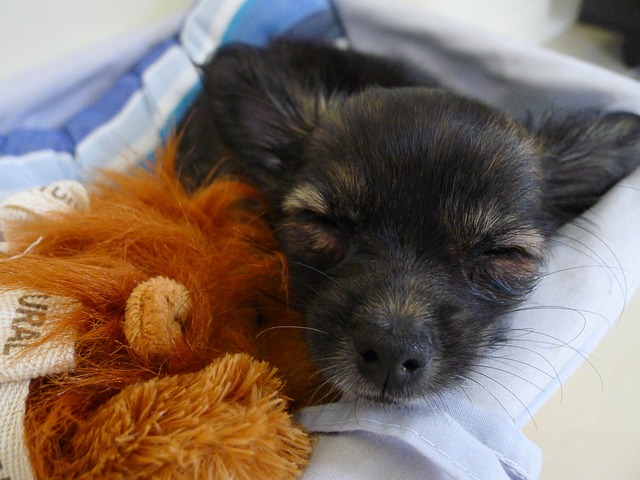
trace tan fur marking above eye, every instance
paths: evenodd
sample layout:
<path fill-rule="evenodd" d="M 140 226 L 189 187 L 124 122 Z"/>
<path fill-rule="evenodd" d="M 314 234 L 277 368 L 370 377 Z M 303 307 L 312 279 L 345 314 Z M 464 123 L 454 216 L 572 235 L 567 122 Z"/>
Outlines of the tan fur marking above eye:
<path fill-rule="evenodd" d="M 363 198 L 367 193 L 370 186 L 360 171 L 356 170 L 351 164 L 336 162 L 332 162 L 327 169 L 330 172 L 334 185 L 339 186 L 341 192 L 344 192 L 352 198 Z"/>
<path fill-rule="evenodd" d="M 539 231 L 531 228 L 532 229 L 523 229 L 508 236 L 509 243 L 524 248 L 526 252 L 535 257 L 543 257 L 545 245 L 546 244 L 545 239 Z"/>
<path fill-rule="evenodd" d="M 539 257 L 543 255 L 546 244 L 544 237 L 537 229 L 530 227 L 519 227 L 509 228 L 510 225 L 518 225 L 519 219 L 514 215 L 507 214 L 494 205 L 485 205 L 481 204 L 460 206 L 451 202 L 443 202 L 440 208 L 445 228 L 454 225 L 458 227 L 454 229 L 456 237 L 454 249 L 468 247 L 483 239 L 492 232 L 509 231 L 509 233 L 500 233 L 498 238 L 494 238 L 496 245 L 520 247 L 531 255 Z"/>
<path fill-rule="evenodd" d="M 328 214 L 330 210 L 330 207 L 325 197 L 311 184 L 306 183 L 297 186 L 285 198 L 282 205 L 284 212 L 290 214 L 300 210 L 310 210 L 319 214 Z"/>

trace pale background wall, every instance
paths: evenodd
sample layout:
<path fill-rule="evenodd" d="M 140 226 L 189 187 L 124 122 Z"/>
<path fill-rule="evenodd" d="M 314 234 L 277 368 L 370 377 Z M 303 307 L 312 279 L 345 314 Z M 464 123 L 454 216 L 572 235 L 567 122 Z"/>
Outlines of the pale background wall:
<path fill-rule="evenodd" d="M 564 386 L 563 391 L 551 399 L 525 428 L 526 434 L 542 447 L 545 459 L 542 480 L 570 479 L 595 480 L 607 479 L 630 480 L 640 479 L 640 350 L 640 295 L 635 296 L 623 316 L 589 359 L 591 364 L 583 366 Z M 180 12 L 190 4 L 192 0 L 0 0 L 0 81 L 25 72 L 35 67 Z M 639 79 L 638 71 L 631 71 L 622 64 L 618 57 L 619 38 L 609 32 L 572 23 L 580 0 L 400 0 L 409 3 L 421 3 L 432 9 L 522 40 L 538 43 Z"/>
<path fill-rule="evenodd" d="M 191 4 L 191 0 L 0 0 L 0 81 L 56 59 L 141 27 L 152 24 L 183 10 Z"/>

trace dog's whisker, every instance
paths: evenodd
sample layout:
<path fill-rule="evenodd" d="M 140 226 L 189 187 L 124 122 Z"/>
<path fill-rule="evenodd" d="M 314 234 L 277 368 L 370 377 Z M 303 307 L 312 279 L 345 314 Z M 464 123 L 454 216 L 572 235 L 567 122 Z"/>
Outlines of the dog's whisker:
<path fill-rule="evenodd" d="M 615 260 L 616 264 L 616 270 L 620 271 L 623 279 L 620 281 L 614 272 L 612 267 L 608 267 L 622 290 L 625 304 L 627 300 L 628 290 L 627 281 L 625 273 L 619 258 L 607 243 L 600 237 L 590 230 L 583 226 L 577 221 L 569 222 L 572 226 L 581 230 L 597 240 Z M 607 263 L 603 259 L 603 263 Z"/>
<path fill-rule="evenodd" d="M 314 387 L 305 397 L 304 400 L 308 399 L 311 403 L 315 403 L 315 398 L 318 394 L 322 394 L 319 400 L 326 400 L 327 403 L 331 403 L 337 400 L 341 396 L 341 391 L 335 387 L 331 379 L 327 379 L 322 382 Z M 323 390 L 327 388 L 329 389 L 323 393 Z"/>
<path fill-rule="evenodd" d="M 292 263 L 312 271 L 319 274 L 325 278 L 331 281 L 335 284 L 342 288 L 344 287 L 335 279 L 335 278 L 319 269 L 305 263 L 298 261 L 293 261 Z"/>
<path fill-rule="evenodd" d="M 627 185 L 621 184 L 620 183 L 615 185 L 611 188 L 620 189 L 627 189 L 640 192 L 640 188 L 635 187 L 631 185 Z"/>
<path fill-rule="evenodd" d="M 470 371 L 475 374 L 480 376 L 492 382 L 500 387 L 505 391 L 511 395 L 521 406 L 527 413 L 530 419 L 535 423 L 536 421 L 528 407 L 519 397 L 513 390 L 509 388 L 505 385 L 494 378 L 479 371 L 472 368 L 471 367 Z M 537 423 L 536 426 L 537 429 Z"/>
<path fill-rule="evenodd" d="M 318 290 L 317 290 L 308 283 L 296 277 L 292 276 L 290 277 L 291 281 L 303 286 L 304 288 L 309 290 L 316 294 L 319 294 Z"/>
<path fill-rule="evenodd" d="M 598 269 L 603 267 L 599 264 L 592 264 L 590 265 L 578 265 L 571 267 L 562 268 L 555 270 L 551 271 L 547 271 L 540 274 L 540 278 L 548 277 L 559 274 L 576 271 L 584 269 L 586 270 L 593 269 Z M 624 270 L 608 265 L 605 267 L 612 270 L 618 270 L 624 273 Z"/>
<path fill-rule="evenodd" d="M 520 365 L 533 369 L 544 375 L 550 379 L 558 379 L 557 374 L 552 374 L 537 366 L 529 362 L 527 362 L 517 359 L 512 356 L 503 356 L 485 355 L 485 356 L 480 357 L 484 359 L 502 364 L 506 366 L 513 366 L 514 363 Z"/>
<path fill-rule="evenodd" d="M 597 312 L 589 310 L 576 308 L 577 307 L 570 307 L 559 305 L 525 305 L 520 307 L 511 309 L 508 313 L 514 313 L 530 311 L 547 310 L 554 311 L 552 310 L 569 311 L 578 314 L 583 321 L 582 324 L 582 328 L 571 341 L 578 337 L 583 332 L 586 327 L 587 323 L 586 315 L 588 315 L 599 318 L 607 323 L 609 329 L 611 326 L 611 320 L 606 316 Z"/>
<path fill-rule="evenodd" d="M 277 326 L 272 326 L 260 331 L 255 337 L 256 340 L 262 335 L 268 332 L 279 330 L 294 330 L 311 331 L 323 334 L 328 335 L 328 333 L 322 330 L 310 327 L 295 325 L 281 325 Z"/>
<path fill-rule="evenodd" d="M 536 365 L 521 361 L 517 361 L 522 364 L 527 365 L 557 380 L 560 390 L 560 399 L 564 398 L 564 388 L 560 376 L 558 372 L 552 363 L 541 353 L 534 349 L 530 348 L 520 345 L 516 345 L 510 342 L 507 346 L 511 349 L 520 350 L 534 355 L 541 360 L 553 371 L 553 375 L 549 374 L 542 369 L 535 366 Z M 512 361 L 516 361 L 515 359 L 511 359 Z"/>
<path fill-rule="evenodd" d="M 547 345 L 549 346 L 567 348 L 571 350 L 581 357 L 591 368 L 595 372 L 599 379 L 602 388 L 604 388 L 604 382 L 601 375 L 595 366 L 588 357 L 589 357 L 590 353 L 581 350 L 558 338 L 551 335 L 536 331 L 531 331 L 529 333 L 541 336 L 550 340 L 545 341 L 537 339 L 515 338 L 511 342 L 524 342 L 533 343 L 541 345 Z M 513 344 L 509 345 L 514 348 L 518 348 L 518 346 Z"/>
<path fill-rule="evenodd" d="M 540 391 L 544 391 L 544 387 L 541 387 L 535 383 L 521 375 L 515 373 L 506 369 L 496 367 L 491 365 L 475 363 L 471 366 L 474 368 L 482 368 L 499 372 L 512 376 L 534 387 Z"/>
<path fill-rule="evenodd" d="M 496 403 L 504 412 L 509 418 L 512 418 L 512 414 L 494 393 L 481 382 L 468 375 L 463 375 L 460 377 L 465 380 L 473 383 L 482 389 L 493 398 Z M 469 372 L 474 373 L 473 370 Z"/>
<path fill-rule="evenodd" d="M 624 273 L 621 268 L 621 265 L 616 256 L 616 260 L 623 275 L 623 281 L 621 281 L 615 273 L 600 254 L 599 254 L 591 247 L 587 243 L 565 234 L 559 233 L 557 235 L 570 240 L 585 250 L 576 247 L 574 250 L 583 254 L 589 258 L 597 262 L 606 273 L 611 283 L 611 277 L 613 277 L 613 281 L 615 281 L 626 300 L 627 292 L 626 281 L 624 278 Z M 572 223 L 572 225 L 578 227 L 577 223 Z M 565 244 L 565 246 L 571 248 L 570 245 Z"/>

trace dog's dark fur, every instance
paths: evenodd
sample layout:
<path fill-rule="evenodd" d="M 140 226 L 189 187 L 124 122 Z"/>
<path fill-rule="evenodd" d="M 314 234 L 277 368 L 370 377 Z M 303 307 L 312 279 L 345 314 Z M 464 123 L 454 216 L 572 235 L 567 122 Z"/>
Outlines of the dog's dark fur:
<path fill-rule="evenodd" d="M 279 41 L 264 49 L 239 45 L 222 48 L 204 70 L 205 89 L 193 110 L 184 133 L 181 170 L 185 181 L 202 180 L 222 156 L 235 172 L 243 173 L 260 187 L 273 206 L 275 226 L 290 265 L 295 297 L 306 318 L 313 357 L 333 384 L 346 394 L 387 402 L 407 402 L 459 383 L 479 359 L 505 338 L 504 314 L 524 299 L 536 283 L 549 239 L 557 228 L 585 210 L 640 162 L 640 118 L 631 114 L 588 111 L 554 115 L 523 125 L 490 107 L 438 87 L 431 78 L 391 61 L 316 45 Z"/>

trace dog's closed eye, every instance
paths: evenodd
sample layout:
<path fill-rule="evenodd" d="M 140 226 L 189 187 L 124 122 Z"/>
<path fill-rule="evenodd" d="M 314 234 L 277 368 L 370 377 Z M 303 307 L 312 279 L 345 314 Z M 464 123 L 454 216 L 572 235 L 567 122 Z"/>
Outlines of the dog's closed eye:
<path fill-rule="evenodd" d="M 469 269 L 468 277 L 480 295 L 502 303 L 508 303 L 521 300 L 530 290 L 530 285 L 536 278 L 539 265 L 539 258 L 535 257 L 519 246 L 496 246 L 488 249 L 481 253 L 473 262 Z"/>
<path fill-rule="evenodd" d="M 339 264 L 348 254 L 352 246 L 349 227 L 344 220 L 336 218 L 329 200 L 317 187 L 306 183 L 295 187 L 286 197 L 283 203 L 283 213 L 287 218 L 280 226 L 284 249 L 289 253 L 295 253 L 297 258 L 306 265 L 326 271 Z"/>
<path fill-rule="evenodd" d="M 284 241 L 283 249 L 290 253 L 295 253 L 299 261 L 311 267 L 327 270 L 341 262 L 349 252 L 351 242 L 348 233 L 348 229 L 334 218 L 329 204 L 323 195 L 314 187 L 306 183 L 297 187 L 286 199 L 283 205 L 283 211 L 287 219 L 280 225 L 281 237 Z"/>
<path fill-rule="evenodd" d="M 284 240 L 283 249 L 289 253 L 295 253 L 297 260 L 311 267 L 328 270 L 340 263 L 348 253 L 350 244 L 349 239 L 333 220 L 328 217 L 322 217 L 309 210 L 302 210 L 293 214 L 281 225 L 280 230 L 286 230 L 286 234 L 280 235 Z"/>

